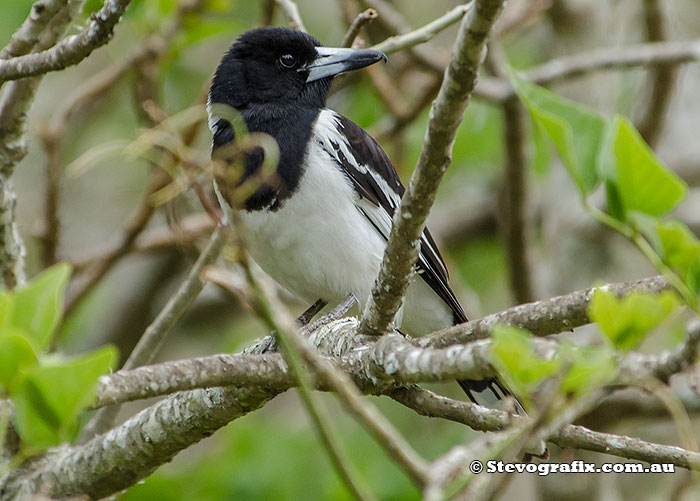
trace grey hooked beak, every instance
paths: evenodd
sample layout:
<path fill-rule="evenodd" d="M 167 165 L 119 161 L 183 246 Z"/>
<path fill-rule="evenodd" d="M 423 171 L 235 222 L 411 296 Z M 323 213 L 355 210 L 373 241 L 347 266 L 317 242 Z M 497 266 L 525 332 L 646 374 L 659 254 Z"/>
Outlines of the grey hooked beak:
<path fill-rule="evenodd" d="M 328 77 L 332 77 L 340 74 L 368 66 L 382 60 L 387 62 L 387 56 L 381 52 L 369 49 L 334 48 L 320 47 L 316 47 L 318 57 L 311 63 L 298 71 L 308 71 L 307 83 Z"/>

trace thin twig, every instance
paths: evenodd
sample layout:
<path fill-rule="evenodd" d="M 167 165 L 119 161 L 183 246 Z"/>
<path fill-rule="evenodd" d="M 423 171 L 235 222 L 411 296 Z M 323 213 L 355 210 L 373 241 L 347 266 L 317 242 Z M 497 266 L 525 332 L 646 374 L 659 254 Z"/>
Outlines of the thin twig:
<path fill-rule="evenodd" d="M 373 9 L 367 9 L 358 14 L 351 24 L 343 38 L 341 46 L 344 47 L 351 47 L 355 39 L 363 27 L 377 17 L 377 12 Z"/>
<path fill-rule="evenodd" d="M 196 214 L 187 217 L 180 221 L 175 229 L 164 227 L 147 230 L 141 233 L 130 248 L 128 253 L 145 254 L 152 254 L 167 251 L 177 247 L 184 248 L 191 247 L 201 238 L 210 234 L 215 226 L 210 216 L 206 214 Z M 122 245 L 118 244 L 93 255 L 71 259 L 74 274 L 83 272 L 91 266 L 95 266 L 99 263 L 110 259 L 119 249 Z"/>
<path fill-rule="evenodd" d="M 441 75 L 445 69 L 436 57 L 436 52 L 435 48 L 417 45 L 426 42 L 437 32 L 444 28 L 438 29 L 431 34 L 431 30 L 413 30 L 404 18 L 403 14 L 395 7 L 385 0 L 359 0 L 358 3 L 362 9 L 372 8 L 377 11 L 378 15 L 376 24 L 383 28 L 387 33 L 392 34 L 410 36 L 410 33 L 416 34 L 422 33 L 428 37 L 414 43 L 408 43 L 402 48 L 407 48 L 409 56 L 416 65 L 431 72 L 436 75 Z M 450 23 L 451 24 L 460 19 L 464 12 Z M 389 54 L 392 50 L 377 49 Z M 455 8 L 449 13 L 454 14 Z M 443 21 L 446 16 L 442 16 Z"/>
<path fill-rule="evenodd" d="M 594 451 L 629 459 L 633 459 L 655 463 L 670 463 L 683 468 L 700 471 L 700 453 L 690 451 L 677 447 L 646 442 L 636 438 L 593 431 L 581 426 L 568 424 L 563 426 L 547 439 L 560 447 Z M 387 395 L 424 416 L 442 418 L 468 425 L 474 428 L 474 423 L 481 427 L 481 431 L 495 431 L 502 430 L 511 423 L 514 417 L 506 412 L 494 409 L 488 409 L 465 402 L 450 399 L 416 387 L 391 390 Z"/>
<path fill-rule="evenodd" d="M 671 99 L 677 78 L 678 68 L 677 64 L 660 64 L 651 68 L 649 77 L 651 88 L 644 111 L 637 125 L 637 129 L 648 144 L 655 146 L 663 129 L 667 112 Z M 648 42 L 660 42 L 668 39 L 668 27 L 664 12 L 665 4 L 660 0 L 645 0 L 642 2 L 644 13 L 644 18 L 647 37 Z"/>
<path fill-rule="evenodd" d="M 418 242 L 441 180 L 449 164 L 454 140 L 471 92 L 476 82 L 477 71 L 482 60 L 487 36 L 503 5 L 500 1 L 477 2 L 463 19 L 450 63 L 447 70 L 439 93 L 431 109 L 431 118 L 418 162 L 401 203 L 394 216 L 392 229 L 379 275 L 363 313 L 361 331 L 365 333 L 382 334 L 392 323 L 396 313 L 400 307 L 418 254 Z"/>
<path fill-rule="evenodd" d="M 130 369 L 147 364 L 156 356 L 169 332 L 201 291 L 204 285 L 199 276 L 202 270 L 217 259 L 225 243 L 225 239 L 220 229 L 216 229 L 212 234 L 207 245 L 176 292 L 169 300 L 153 322 L 146 330 L 123 366 L 124 369 Z M 83 442 L 110 429 L 119 410 L 118 405 L 100 410 L 84 430 L 82 437 Z"/>
<path fill-rule="evenodd" d="M 526 148 L 525 115 L 520 101 L 516 99 L 510 99 L 502 103 L 502 107 L 504 130 L 504 141 L 506 148 L 505 170 L 503 180 L 503 186 L 504 192 L 500 209 L 502 220 L 502 229 L 504 236 L 508 262 L 511 289 L 517 304 L 521 304 L 534 300 L 534 296 L 531 268 L 528 255 L 526 218 L 527 212 Z"/>
<path fill-rule="evenodd" d="M 296 322 L 276 295 L 271 284 L 265 284 L 253 274 L 248 262 L 244 259 L 246 275 L 256 295 L 256 302 L 258 306 L 258 313 L 268 326 L 276 332 L 276 337 L 281 346 L 291 372 L 298 386 L 301 397 L 332 461 L 339 474 L 351 492 L 360 500 L 366 500 L 377 499 L 361 480 L 351 461 L 347 457 L 343 449 L 340 437 L 327 410 L 313 392 L 313 383 L 311 377 L 305 370 L 303 363 L 309 358 L 304 356 L 305 340 L 297 331 Z"/>
<path fill-rule="evenodd" d="M 595 71 L 624 69 L 640 66 L 653 66 L 663 64 L 681 64 L 700 60 L 700 40 L 649 43 L 622 47 L 598 49 L 549 61 L 523 73 L 526 79 L 540 85 L 546 85 L 588 74 Z M 492 101 L 501 102 L 515 96 L 515 91 L 507 81 L 496 78 L 482 78 L 474 91 L 474 96 Z"/>
<path fill-rule="evenodd" d="M 468 2 L 452 9 L 442 16 L 418 29 L 405 32 L 405 33 L 390 37 L 370 48 L 381 51 L 388 54 L 403 50 L 414 49 L 418 44 L 423 44 L 429 41 L 439 33 L 462 19 L 469 9 L 471 8 L 472 2 Z M 438 74 L 442 74 L 441 68 Z M 431 66 L 435 65 L 434 61 Z M 380 15 L 377 19 L 381 19 Z"/>
<path fill-rule="evenodd" d="M 274 0 L 277 4 L 282 10 L 287 17 L 290 28 L 298 30 L 305 32 L 307 31 L 304 25 L 301 17 L 299 11 L 298 7 L 294 1 L 290 0 Z"/>

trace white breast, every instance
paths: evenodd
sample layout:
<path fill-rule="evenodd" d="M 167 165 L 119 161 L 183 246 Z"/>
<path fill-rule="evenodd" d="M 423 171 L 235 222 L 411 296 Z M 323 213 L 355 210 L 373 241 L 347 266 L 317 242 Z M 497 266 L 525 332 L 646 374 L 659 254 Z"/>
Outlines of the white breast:
<path fill-rule="evenodd" d="M 362 301 L 368 296 L 373 279 L 367 280 L 378 272 L 385 245 L 383 240 L 355 206 L 356 196 L 350 183 L 330 159 L 319 161 L 327 155 L 314 140 L 307 151 L 307 160 L 303 177 L 296 192 L 276 211 L 244 212 L 242 217 L 246 230 L 246 237 L 251 256 L 265 271 L 293 294 L 310 303 L 322 297 L 330 303 L 339 302 L 351 292 Z"/>
<path fill-rule="evenodd" d="M 245 239 L 251 257 L 274 279 L 294 295 L 311 304 L 321 297 L 333 306 L 343 300 L 349 293 L 353 293 L 363 309 L 378 273 L 386 243 L 384 239 L 357 207 L 360 201 L 350 182 L 321 145 L 335 129 L 328 121 L 333 119 L 332 112 L 325 110 L 320 113 L 306 154 L 305 170 L 296 192 L 275 211 L 266 210 L 241 213 L 246 232 Z M 410 287 L 406 298 L 405 333 L 420 335 L 452 324 L 451 313 L 448 308 L 423 280 L 417 279 Z"/>

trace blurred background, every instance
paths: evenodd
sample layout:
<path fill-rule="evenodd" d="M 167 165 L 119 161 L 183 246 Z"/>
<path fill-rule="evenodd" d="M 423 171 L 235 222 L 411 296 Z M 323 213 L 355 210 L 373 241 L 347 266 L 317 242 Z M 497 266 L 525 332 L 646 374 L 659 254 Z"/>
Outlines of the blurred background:
<path fill-rule="evenodd" d="M 76 268 L 69 293 L 69 314 L 61 335 L 61 348 L 70 353 L 113 342 L 125 357 L 193 263 L 210 223 L 190 190 L 178 190 L 175 197 L 152 197 L 166 183 L 151 159 L 124 154 L 125 147 L 161 119 L 202 104 L 208 82 L 221 56 L 240 33 L 263 24 L 286 25 L 287 19 L 272 1 L 213 0 L 190 3 L 186 14 L 178 0 L 133 0 L 112 41 L 78 66 L 46 76 L 29 117 L 30 151 L 12 176 L 18 196 L 17 218 L 28 250 L 27 263 L 30 277 L 54 260 L 71 260 Z M 471 319 L 526 301 L 545 298 L 605 282 L 628 280 L 656 274 L 630 243 L 597 224 L 583 210 L 575 188 L 547 143 L 533 135 L 528 117 L 491 100 L 475 97 L 470 103 L 455 144 L 452 162 L 429 222 L 451 270 L 451 281 Z M 294 392 L 289 392 L 176 457 L 174 461 L 122 495 L 120 499 L 349 499 Z M 599 48 L 615 48 L 648 41 L 700 39 L 700 4 L 695 0 L 510 0 L 497 27 L 483 74 L 498 77 L 505 61 L 522 70 L 550 60 Z M 696 63 L 652 70 L 641 68 L 593 72 L 552 86 L 559 94 L 587 104 L 605 114 L 621 113 L 633 119 L 660 157 L 691 185 L 690 195 L 677 213 L 697 234 L 700 223 L 700 69 Z M 338 80 L 328 104 L 378 137 L 406 182 L 422 147 L 430 102 L 436 93 L 456 32 L 456 24 L 413 52 L 392 54 L 387 65 Z M 500 499 L 671 499 L 697 499 L 700 493 L 685 471 L 670 475 L 647 477 L 632 475 L 538 477 L 526 474 L 512 479 Z M 261 324 L 231 298 L 209 285 L 177 327 L 159 361 L 237 351 L 266 333 Z M 324 397 L 343 431 L 346 447 L 380 499 L 417 499 L 420 494 L 329 395 Z M 474 433 L 460 425 L 423 418 L 385 398 L 371 397 L 427 459 L 434 459 L 455 444 L 472 440 Z M 420 27 L 459 4 L 454 1 L 384 0 L 377 19 L 360 34 L 368 45 L 401 31 Z M 587 418 L 598 430 L 632 434 L 653 442 L 678 443 L 674 421 L 650 404 L 649 419 L 621 406 L 606 408 Z M 297 0 L 307 30 L 328 46 L 338 46 L 355 15 L 376 2 Z M 0 46 L 4 45 L 29 12 L 32 0 L 13 0 L 0 5 Z M 194 152 L 206 159 L 211 138 L 205 123 L 197 121 L 177 129 Z M 609 456 L 553 450 L 553 460 L 613 461 Z M 511 176 L 514 161 L 506 141 L 522 141 L 522 182 Z M 442 393 L 461 398 L 457 385 L 434 385 Z M 97 0 L 88 0 L 81 23 L 102 4 Z M 512 237 L 514 211 L 520 224 L 521 247 Z M 668 340 L 649 339 L 647 350 L 666 347 Z M 150 402 L 124 406 L 124 418 Z M 595 342 L 596 332 L 583 330 L 575 335 Z M 287 298 L 295 313 L 306 307 Z M 630 403 L 642 399 L 631 393 Z"/>

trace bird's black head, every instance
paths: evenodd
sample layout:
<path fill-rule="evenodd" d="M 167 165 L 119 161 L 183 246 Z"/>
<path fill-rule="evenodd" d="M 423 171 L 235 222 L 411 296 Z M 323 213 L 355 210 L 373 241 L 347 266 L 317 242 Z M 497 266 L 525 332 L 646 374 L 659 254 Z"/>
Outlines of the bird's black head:
<path fill-rule="evenodd" d="M 265 133 L 275 139 L 279 148 L 279 157 L 276 170 L 276 178 L 262 181 L 256 192 L 245 200 L 246 210 L 269 208 L 274 211 L 294 192 L 301 176 L 304 156 L 314 120 L 325 103 L 330 83 L 335 75 L 364 67 L 386 58 L 384 54 L 375 50 L 339 49 L 325 48 L 313 37 L 305 33 L 284 28 L 261 28 L 244 33 L 228 51 L 217 68 L 211 85 L 209 97 L 209 124 L 213 134 L 212 152 L 226 152 L 225 146 L 232 144 L 236 138 L 234 127 L 236 113 L 231 113 L 230 107 L 235 108 L 243 119 L 249 131 Z M 239 183 L 255 177 L 260 170 L 265 154 L 258 146 L 246 157 L 244 172 Z"/>
<path fill-rule="evenodd" d="M 227 104 L 241 111 L 252 105 L 261 104 L 289 104 L 316 107 L 324 107 L 329 86 L 333 76 L 369 65 L 387 57 L 379 51 L 367 50 L 322 48 L 316 38 L 302 32 L 278 27 L 254 29 L 243 34 L 231 47 L 217 68 L 210 90 L 210 102 Z"/>

